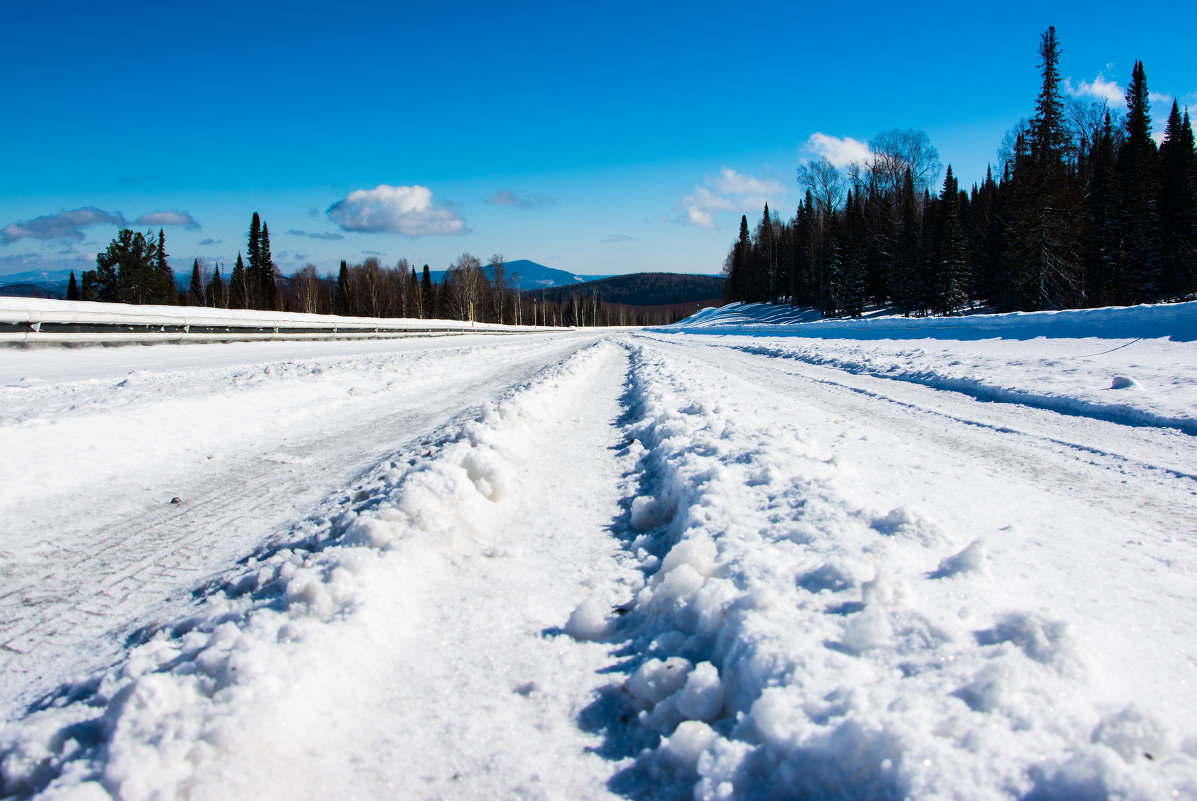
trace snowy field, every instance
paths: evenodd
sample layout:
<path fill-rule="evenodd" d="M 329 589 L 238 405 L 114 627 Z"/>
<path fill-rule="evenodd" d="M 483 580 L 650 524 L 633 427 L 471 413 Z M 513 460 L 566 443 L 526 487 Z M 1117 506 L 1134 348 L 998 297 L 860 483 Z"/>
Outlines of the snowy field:
<path fill-rule="evenodd" d="M 268 343 L 0 351 L 0 797 L 56 799 L 536 798 L 731 799 L 1197 799 L 1197 324 L 1197 303 L 1174 307 L 957 319 L 796 322 L 782 309 L 732 306 L 665 329 L 375 342 Z"/>

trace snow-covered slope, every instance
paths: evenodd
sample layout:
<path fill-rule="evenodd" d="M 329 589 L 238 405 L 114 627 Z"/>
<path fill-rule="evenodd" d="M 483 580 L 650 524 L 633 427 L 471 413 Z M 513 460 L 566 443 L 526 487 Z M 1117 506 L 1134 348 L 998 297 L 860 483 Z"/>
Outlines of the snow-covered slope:
<path fill-rule="evenodd" d="M 0 620 L 26 620 L 22 631 L 0 630 L 5 726 L 0 732 L 0 795 L 58 798 L 785 798 L 1164 799 L 1197 797 L 1197 603 L 1197 347 L 1183 306 L 1169 323 L 1096 312 L 1077 315 L 1064 336 L 1049 336 L 1032 315 L 977 323 L 1002 328 L 894 336 L 761 327 L 750 320 L 771 310 L 732 309 L 660 331 L 418 343 L 270 343 L 84 351 L 0 351 L 0 447 L 19 449 L 22 471 L 8 470 L 0 515 Z M 211 514 L 194 500 L 211 484 Z"/>

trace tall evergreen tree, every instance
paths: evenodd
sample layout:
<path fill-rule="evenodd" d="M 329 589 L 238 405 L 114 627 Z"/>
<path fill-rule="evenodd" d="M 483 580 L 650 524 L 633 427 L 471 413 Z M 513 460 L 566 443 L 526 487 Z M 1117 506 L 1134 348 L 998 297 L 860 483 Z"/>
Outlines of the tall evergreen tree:
<path fill-rule="evenodd" d="M 1122 274 L 1125 269 L 1125 237 L 1121 207 L 1121 193 L 1114 141 L 1114 134 L 1111 115 L 1107 110 L 1102 128 L 1099 132 L 1090 153 L 1087 188 L 1084 206 L 1086 230 L 1084 258 L 1087 304 L 1091 306 L 1105 306 L 1124 302 L 1127 282 Z"/>
<path fill-rule="evenodd" d="M 243 265 L 246 274 L 245 279 L 245 308 L 260 308 L 257 295 L 262 282 L 260 277 L 261 267 L 261 222 L 259 214 L 255 211 L 252 215 L 251 224 L 248 236 L 247 253 L 248 264 Z"/>
<path fill-rule="evenodd" d="M 1016 307 L 1027 310 L 1073 307 L 1083 299 L 1083 277 L 1080 266 L 1079 237 L 1073 210 L 1079 207 L 1080 195 L 1068 161 L 1068 137 L 1063 125 L 1063 110 L 1059 87 L 1059 44 L 1052 26 L 1042 37 L 1040 48 L 1042 85 L 1031 126 L 1028 157 L 1016 156 L 1014 177 L 1017 193 L 1016 214 L 1006 257 L 1009 263 L 1013 297 Z"/>
<path fill-rule="evenodd" d="M 341 259 L 338 275 L 336 290 L 335 313 L 342 316 L 350 316 L 353 307 L 351 283 L 347 262 Z"/>
<path fill-rule="evenodd" d="M 1127 92 L 1126 140 L 1119 154 L 1118 162 L 1122 192 L 1123 225 L 1126 235 L 1126 255 L 1127 263 L 1124 303 L 1134 303 L 1156 300 L 1162 296 L 1159 203 L 1159 176 L 1158 149 L 1151 135 L 1150 100 L 1143 63 L 1137 60 Z"/>
<path fill-rule="evenodd" d="M 234 309 L 250 309 L 251 305 L 250 283 L 240 251 L 230 277 L 228 307 Z"/>
<path fill-rule="evenodd" d="M 173 272 L 167 260 L 168 256 L 165 249 L 165 243 L 164 230 L 160 228 L 155 256 L 155 262 L 152 279 L 151 302 L 161 304 L 175 304 L 178 295 Z"/>
<path fill-rule="evenodd" d="M 1186 298 L 1197 291 L 1197 155 L 1194 151 L 1192 130 L 1187 114 L 1182 118 L 1176 101 L 1174 101 L 1159 151 L 1160 183 L 1159 209 L 1163 247 L 1163 273 L 1161 282 L 1165 297 L 1172 299 Z"/>
<path fill-rule="evenodd" d="M 866 230 L 862 200 L 859 191 L 853 194 L 850 190 L 846 199 L 845 214 L 845 222 L 841 246 L 843 276 L 842 281 L 841 312 L 849 317 L 858 317 L 862 314 L 865 303 L 866 290 L 865 286 Z"/>
<path fill-rule="evenodd" d="M 206 294 L 199 263 L 197 257 L 193 261 L 193 267 L 189 287 L 188 301 L 189 305 L 198 306 L 205 306 Z"/>
<path fill-rule="evenodd" d="M 259 261 L 257 294 L 260 309 L 275 310 L 277 306 L 277 289 L 270 246 L 268 226 L 263 222 L 259 246 Z"/>
<path fill-rule="evenodd" d="M 223 308 L 226 304 L 226 293 L 224 284 L 220 270 L 220 263 L 214 269 L 213 274 L 205 289 L 204 305 L 213 308 Z"/>
<path fill-rule="evenodd" d="M 425 264 L 422 269 L 421 284 L 421 292 L 424 309 L 423 318 L 434 318 L 436 315 L 437 303 L 436 290 L 432 282 L 431 278 L 429 265 Z"/>
<path fill-rule="evenodd" d="M 69 276 L 66 299 L 72 301 L 81 299 L 79 287 L 77 283 L 74 271 L 72 270 Z"/>
<path fill-rule="evenodd" d="M 968 299 L 969 270 L 967 260 L 964 235 L 960 217 L 961 211 L 957 184 L 949 164 L 940 200 L 936 269 L 934 292 L 934 309 L 940 313 L 947 315 L 958 313 L 966 306 Z"/>

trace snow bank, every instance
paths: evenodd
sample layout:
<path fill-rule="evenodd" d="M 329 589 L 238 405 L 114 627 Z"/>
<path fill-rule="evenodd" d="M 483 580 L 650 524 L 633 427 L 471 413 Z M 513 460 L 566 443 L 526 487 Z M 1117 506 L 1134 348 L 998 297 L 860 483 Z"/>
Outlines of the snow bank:
<path fill-rule="evenodd" d="M 688 333 L 706 333 L 865 339 L 922 339 L 929 338 L 969 340 L 999 337 L 1006 339 L 1057 338 L 1166 338 L 1186 342 L 1197 340 L 1197 302 L 1074 310 L 971 315 L 962 317 L 909 318 L 891 314 L 882 314 L 864 319 L 822 319 L 817 312 L 763 304 L 733 304 L 717 309 L 706 309 L 687 319 L 659 330 L 682 330 Z"/>
<path fill-rule="evenodd" d="M 888 317 L 865 320 L 819 320 L 781 325 L 752 321 L 811 317 L 811 313 L 760 305 L 725 307 L 662 330 L 721 335 L 712 342 L 753 354 L 784 358 L 852 374 L 905 382 L 968 395 L 981 401 L 1010 403 L 1133 425 L 1176 428 L 1188 434 L 1197 434 L 1197 410 L 1191 402 L 1197 379 L 1197 302 L 1180 304 L 1058 312 L 915 319 Z"/>
<path fill-rule="evenodd" d="M 643 346 L 633 356 L 631 454 L 638 456 L 642 483 L 628 510 L 629 538 L 648 579 L 612 623 L 612 638 L 629 657 L 622 701 L 632 721 L 624 733 L 613 723 L 610 736 L 643 748 L 612 785 L 629 794 L 707 799 L 1098 798 L 1197 798 L 1197 729 L 1183 713 L 1141 707 L 1132 688 L 1111 692 L 1071 625 L 1027 596 L 1009 608 L 989 602 L 986 543 L 945 528 L 914 506 L 872 512 L 847 490 L 846 469 L 811 436 L 741 387 L 674 356 Z"/>
<path fill-rule="evenodd" d="M 393 716 L 370 716 L 412 678 L 392 674 L 403 650 L 405 633 L 431 611 L 420 606 L 459 570 L 486 574 L 494 560 L 506 560 L 508 572 L 523 562 L 512 549 L 530 546 L 487 527 L 511 497 L 517 514 L 532 506 L 529 490 L 517 486 L 528 459 L 544 457 L 544 451 L 522 454 L 520 444 L 530 429 L 555 415 L 564 389 L 580 395 L 611 346 L 599 344 L 545 370 L 538 378 L 406 461 L 389 463 L 340 501 L 332 513 L 310 519 L 293 532 L 293 539 L 262 550 L 196 595 L 200 596 L 192 616 L 144 628 L 120 664 L 40 700 L 25 717 L 0 729 L 0 796 L 85 799 L 287 797 L 290 766 L 274 747 L 276 740 L 297 741 L 296 755 L 341 754 L 334 760 L 365 759 L 327 733 L 393 726 Z M 556 701 L 551 665 L 566 661 L 569 638 L 542 641 L 531 650 L 544 676 L 513 689 L 514 697 L 535 699 L 540 710 Z M 454 706 L 434 693 L 454 692 L 450 672 L 422 697 L 399 703 Z M 565 742 L 537 713 L 523 713 L 549 742 Z M 331 789 L 345 786 L 347 763 L 322 781 Z M 495 629 L 503 629 L 502 612 L 474 603 Z M 459 670 L 449 653 L 434 656 L 437 670 Z M 391 775 L 387 782 L 410 781 L 413 789 L 425 780 L 415 775 Z M 330 694 L 339 700 L 326 710 L 312 699 Z M 432 744 L 450 765 L 455 758 L 446 744 Z M 476 736 L 502 742 L 502 734 L 485 728 Z M 542 775 L 578 769 L 545 765 Z M 474 725 L 460 709 L 453 725 Z M 578 632 L 596 634 L 592 623 L 577 623 Z M 584 788 L 598 784 L 592 776 L 578 774 Z M 548 764 L 557 759 L 547 747 L 539 757 Z M 486 594 L 489 586 L 479 581 L 471 590 Z M 574 797 L 576 788 L 566 783 L 560 792 Z M 368 711 L 359 715 L 346 707 L 351 702 Z M 500 728 L 512 724 L 496 718 L 487 724 Z M 406 748 L 418 752 L 421 745 L 410 739 Z M 470 643 L 490 642 L 474 632 Z"/>

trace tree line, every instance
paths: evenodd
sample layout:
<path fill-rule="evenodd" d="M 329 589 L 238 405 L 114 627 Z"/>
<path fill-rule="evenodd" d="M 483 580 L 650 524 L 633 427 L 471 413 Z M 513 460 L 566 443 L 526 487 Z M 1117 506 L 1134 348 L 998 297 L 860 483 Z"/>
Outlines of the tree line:
<path fill-rule="evenodd" d="M 1153 140 L 1146 72 L 1137 61 L 1126 94 L 1126 112 L 1061 95 L 1060 47 L 1054 26 L 1042 35 L 1039 49 L 1042 84 L 1032 119 L 1018 122 L 999 149 L 1000 177 L 990 167 L 982 183 L 964 191 L 949 164 L 942 184 L 936 184 L 941 163 L 925 132 L 890 130 L 869 141 L 870 160 L 841 172 L 824 158 L 801 167 L 797 177 L 805 192 L 794 218 L 784 224 L 767 206 L 753 232 L 745 215 L 724 264 L 726 297 L 743 302 L 786 302 L 831 316 L 859 316 L 867 305 L 894 305 L 908 315 L 955 314 L 978 305 L 1002 311 L 1077 308 L 1183 300 L 1197 295 L 1197 155 L 1189 113 L 1173 103 L 1160 146 Z"/>
<path fill-rule="evenodd" d="M 427 263 L 420 273 L 404 257 L 391 269 L 372 256 L 353 266 L 342 260 L 336 277 L 320 275 L 314 265 L 308 265 L 292 276 L 282 276 L 272 259 L 268 226 L 254 211 L 249 229 L 246 256 L 239 254 L 226 280 L 219 264 L 210 269 L 200 258 L 194 259 L 188 288 L 180 292 L 167 259 L 164 233 L 160 229 L 156 243 L 151 235 L 123 228 L 104 253 L 97 255 L 97 268 L 83 272 L 81 285 L 71 271 L 66 299 L 142 304 L 205 306 L 215 308 L 271 310 L 364 317 L 442 319 L 501 324 L 563 326 L 649 325 L 675 322 L 678 315 L 665 310 L 638 310 L 628 305 L 605 303 L 597 292 L 588 298 L 557 296 L 556 300 L 525 292 L 507 275 L 502 254 L 493 255 L 486 265 L 467 252 L 451 265 L 440 282 L 433 282 Z"/>

